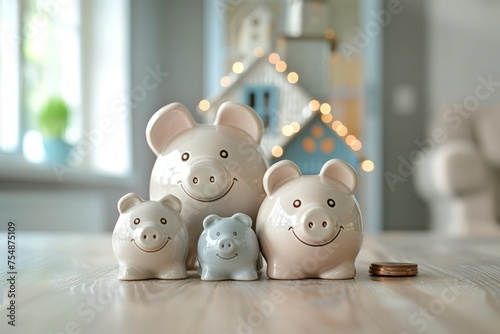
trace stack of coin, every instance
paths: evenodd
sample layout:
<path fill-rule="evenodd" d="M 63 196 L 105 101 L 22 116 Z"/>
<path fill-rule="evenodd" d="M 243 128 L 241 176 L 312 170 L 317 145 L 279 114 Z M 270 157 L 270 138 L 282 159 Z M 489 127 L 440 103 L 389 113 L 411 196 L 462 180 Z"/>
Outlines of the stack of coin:
<path fill-rule="evenodd" d="M 388 262 L 377 262 L 370 265 L 369 271 L 370 275 L 379 276 L 416 276 L 418 273 L 418 265 L 415 263 L 410 263 Z"/>

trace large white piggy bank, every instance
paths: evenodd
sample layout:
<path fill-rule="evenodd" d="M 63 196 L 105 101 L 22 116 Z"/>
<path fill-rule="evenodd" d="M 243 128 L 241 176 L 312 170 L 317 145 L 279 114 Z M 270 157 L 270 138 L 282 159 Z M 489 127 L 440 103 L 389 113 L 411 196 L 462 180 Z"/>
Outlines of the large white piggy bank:
<path fill-rule="evenodd" d="M 167 194 L 173 194 L 183 202 L 183 209 L 181 215 L 189 230 L 190 246 L 187 263 L 189 269 L 196 267 L 196 253 L 197 241 L 203 229 L 202 220 L 211 213 L 224 217 L 240 212 L 249 215 L 254 222 L 265 193 L 261 182 L 268 165 L 259 144 L 263 133 L 263 125 L 258 115 L 250 107 L 234 102 L 225 102 L 218 110 L 214 124 L 201 125 L 195 122 L 186 107 L 179 103 L 173 103 L 164 107 L 153 115 L 147 126 L 146 135 L 149 146 L 158 157 L 152 172 L 150 184 L 150 199 L 158 199 Z"/>
<path fill-rule="evenodd" d="M 318 175 L 303 175 L 293 162 L 286 160 L 281 161 L 268 168 L 263 181 L 267 196 L 260 209 L 257 220 L 256 229 L 263 255 L 267 262 L 267 274 L 271 279 L 300 279 L 305 278 L 346 279 L 353 278 L 356 272 L 354 262 L 362 244 L 363 236 L 363 226 L 361 214 L 354 194 L 358 185 L 358 178 L 354 169 L 346 163 L 335 158 L 325 163 Z"/>
<path fill-rule="evenodd" d="M 119 280 L 134 280 L 154 278 L 165 279 L 181 279 L 187 277 L 186 267 L 185 263 L 189 244 L 188 232 L 180 217 L 180 213 L 182 206 L 181 202 L 173 195 L 166 195 L 158 201 L 145 201 L 136 194 L 130 193 L 121 198 L 118 203 L 118 209 L 121 214 L 115 226 L 112 237 L 112 247 L 119 264 Z"/>

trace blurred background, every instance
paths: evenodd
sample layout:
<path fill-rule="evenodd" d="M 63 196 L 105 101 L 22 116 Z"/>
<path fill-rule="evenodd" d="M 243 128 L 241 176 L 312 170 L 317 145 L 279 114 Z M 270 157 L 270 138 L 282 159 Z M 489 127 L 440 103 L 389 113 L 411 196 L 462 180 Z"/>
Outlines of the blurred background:
<path fill-rule="evenodd" d="M 500 13 L 500 0 L 187 0 L 0 0 L 1 31 L 0 62 L 0 222 L 15 220 L 20 230 L 111 231 L 118 216 L 115 203 L 125 193 L 134 192 L 148 199 L 149 179 L 155 157 L 145 141 L 146 124 L 155 111 L 170 102 L 182 102 L 199 122 L 211 122 L 218 105 L 225 100 L 237 100 L 253 107 L 263 119 L 267 129 L 262 145 L 271 163 L 285 158 L 294 160 L 305 173 L 317 173 L 323 162 L 337 156 L 354 165 L 361 178 L 357 196 L 362 206 L 366 231 L 403 230 L 466 230 L 468 222 L 480 220 L 486 225 L 497 227 L 498 180 L 500 127 Z"/>

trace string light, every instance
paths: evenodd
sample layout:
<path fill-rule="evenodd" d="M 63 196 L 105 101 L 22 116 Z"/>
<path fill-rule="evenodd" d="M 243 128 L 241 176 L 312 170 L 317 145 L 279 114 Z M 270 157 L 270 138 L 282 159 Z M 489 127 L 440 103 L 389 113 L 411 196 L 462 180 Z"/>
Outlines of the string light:
<path fill-rule="evenodd" d="M 265 50 L 261 47 L 256 47 L 254 50 L 254 55 L 258 58 L 260 58 L 264 56 L 265 54 Z"/>
<path fill-rule="evenodd" d="M 208 111 L 210 107 L 210 102 L 208 100 L 204 99 L 200 101 L 198 106 L 201 111 Z"/>
<path fill-rule="evenodd" d="M 361 167 L 364 171 L 369 172 L 373 171 L 375 167 L 374 163 L 370 160 L 366 159 L 368 160 L 364 160 L 361 164 Z"/>
<path fill-rule="evenodd" d="M 268 56 L 268 60 L 271 64 L 276 65 L 280 60 L 280 56 L 276 53 L 272 53 Z"/>
<path fill-rule="evenodd" d="M 286 62 L 285 62 L 281 60 L 278 62 L 277 62 L 275 66 L 277 71 L 280 72 L 284 72 L 286 70 L 287 66 Z"/>
<path fill-rule="evenodd" d="M 291 125 L 285 125 L 284 127 L 283 125 L 282 131 L 283 135 L 287 136 L 291 136 L 294 133 L 293 128 Z"/>
<path fill-rule="evenodd" d="M 292 128 L 294 133 L 298 133 L 296 132 L 300 131 L 300 124 L 297 122 L 295 121 L 289 124 L 293 127 Z"/>
<path fill-rule="evenodd" d="M 356 141 L 356 137 L 353 135 L 348 135 L 345 140 L 347 145 L 351 145 L 351 144 L 355 139 Z"/>
<path fill-rule="evenodd" d="M 289 83 L 294 84 L 298 82 L 299 78 L 298 74 L 295 72 L 291 72 L 287 75 L 287 79 Z"/>
<path fill-rule="evenodd" d="M 328 113 L 329 114 L 323 114 L 321 115 L 321 119 L 324 123 L 328 123 L 332 121 L 333 117 L 332 114 Z"/>
<path fill-rule="evenodd" d="M 230 77 L 229 76 L 225 76 L 220 79 L 220 84 L 221 86 L 226 88 L 230 86 L 232 82 Z"/>
<path fill-rule="evenodd" d="M 243 72 L 244 70 L 244 65 L 240 62 L 235 62 L 232 67 L 233 72 L 237 74 L 239 74 Z"/>
<path fill-rule="evenodd" d="M 331 106 L 327 103 L 323 103 L 322 105 L 321 103 L 320 110 L 322 114 L 327 114 L 331 112 Z"/>
<path fill-rule="evenodd" d="M 336 131 L 338 135 L 343 137 L 343 136 L 347 135 L 348 131 L 347 127 L 344 125 L 339 125 L 336 130 Z"/>
<path fill-rule="evenodd" d="M 320 119 L 325 123 L 330 123 L 333 119 L 331 112 L 332 108 L 329 103 L 321 103 L 317 100 L 311 100 L 309 103 L 309 109 L 314 112 L 319 110 L 322 114 Z M 271 53 L 268 57 L 269 63 L 273 64 L 278 72 L 285 72 L 287 68 L 286 62 L 281 60 L 279 54 L 275 53 Z M 282 131 L 283 135 L 288 137 L 300 131 L 300 124 L 295 121 L 282 127 Z M 339 136 L 343 137 L 348 134 L 348 129 L 341 121 L 336 120 L 332 122 L 331 127 Z M 362 143 L 353 135 L 348 135 L 345 139 L 346 144 L 354 151 L 359 151 L 362 147 Z M 373 171 L 375 167 L 374 163 L 370 160 L 366 159 L 361 163 L 361 167 L 364 171 L 369 172 Z M 284 154 L 284 149 L 280 146 L 274 146 L 271 150 L 272 157 L 279 158 Z M 245 70 L 244 64 L 238 61 L 233 64 L 232 69 L 234 73 L 239 74 Z M 298 82 L 300 76 L 295 72 L 291 72 L 286 76 L 289 83 L 294 84 Z M 208 111 L 211 106 L 209 101 L 205 99 L 199 102 L 198 107 L 201 111 Z M 220 80 L 220 85 L 226 88 L 232 85 L 232 79 L 228 76 L 223 76 Z M 254 48 L 254 55 L 259 58 L 265 56 L 265 50 L 261 47 Z M 335 32 L 330 28 L 324 32 L 326 38 L 331 39 L 335 38 Z"/>
<path fill-rule="evenodd" d="M 355 141 L 354 139 L 350 145 L 351 149 L 354 151 L 359 151 L 362 147 L 362 143 L 357 139 L 355 139 Z"/>
<path fill-rule="evenodd" d="M 332 125 L 332 129 L 335 131 L 337 131 L 338 127 L 342 125 L 343 125 L 341 121 L 337 120 L 333 122 Z"/>
<path fill-rule="evenodd" d="M 281 157 L 283 154 L 283 148 L 280 146 L 274 146 L 271 151 L 272 155 L 277 158 Z"/>
<path fill-rule="evenodd" d="M 309 109 L 313 111 L 318 111 L 320 107 L 320 105 L 319 101 L 315 100 L 311 100 L 309 103 Z"/>

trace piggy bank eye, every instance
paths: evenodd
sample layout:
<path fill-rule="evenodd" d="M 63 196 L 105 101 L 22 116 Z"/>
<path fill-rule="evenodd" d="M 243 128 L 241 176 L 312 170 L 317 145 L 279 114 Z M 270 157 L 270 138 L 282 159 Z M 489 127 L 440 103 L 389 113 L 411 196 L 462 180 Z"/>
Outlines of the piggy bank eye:
<path fill-rule="evenodd" d="M 237 232 L 233 232 L 233 235 L 236 236 L 237 236 Z"/>
<path fill-rule="evenodd" d="M 190 158 L 190 154 L 188 152 L 184 152 L 186 153 L 183 153 L 181 159 L 183 160 L 181 161 L 186 161 Z"/>
<path fill-rule="evenodd" d="M 134 224 L 137 225 L 140 223 L 140 219 L 139 218 L 135 218 L 134 220 Z"/>
<path fill-rule="evenodd" d="M 293 202 L 293 206 L 296 208 L 300 207 L 301 205 L 301 201 L 298 199 L 297 199 Z"/>
<path fill-rule="evenodd" d="M 217 231 L 216 236 L 220 236 L 220 232 L 218 232 Z"/>
<path fill-rule="evenodd" d="M 220 152 L 220 156 L 225 159 L 228 157 L 228 152 L 225 150 L 221 150 Z"/>
<path fill-rule="evenodd" d="M 328 206 L 333 208 L 333 206 L 334 208 L 336 204 L 334 200 L 330 198 L 330 199 L 327 200 L 327 202 Z"/>
<path fill-rule="evenodd" d="M 166 218 L 161 218 L 160 220 L 161 224 L 164 224 L 164 226 L 167 222 Z"/>

